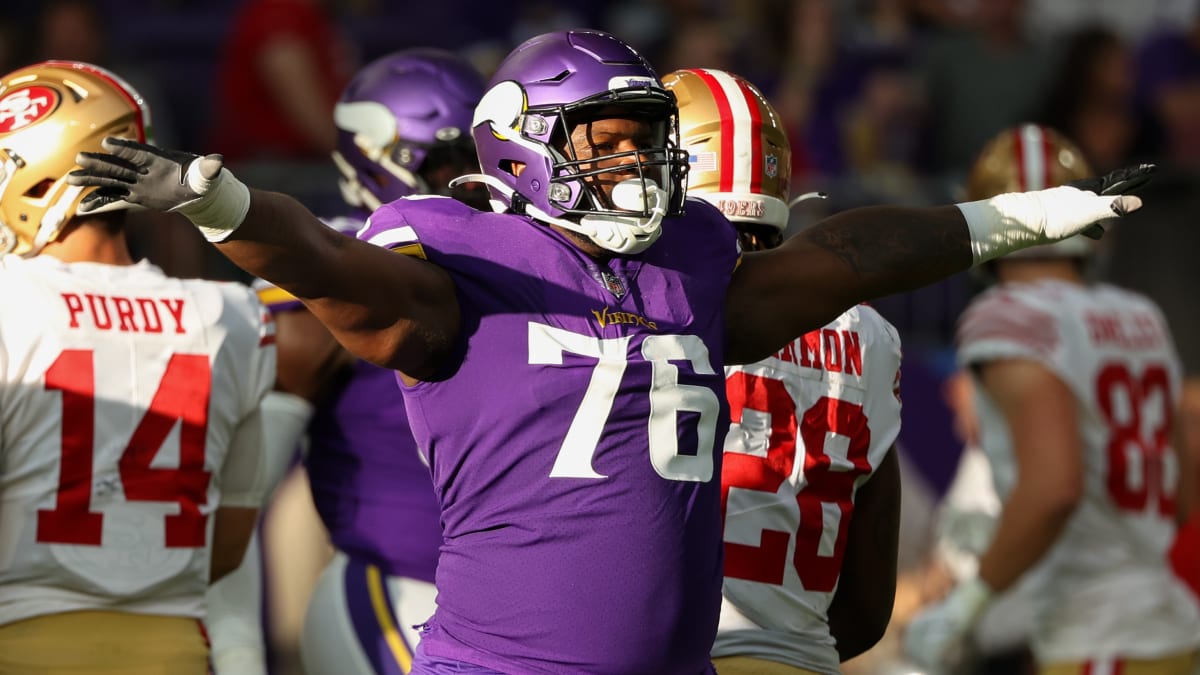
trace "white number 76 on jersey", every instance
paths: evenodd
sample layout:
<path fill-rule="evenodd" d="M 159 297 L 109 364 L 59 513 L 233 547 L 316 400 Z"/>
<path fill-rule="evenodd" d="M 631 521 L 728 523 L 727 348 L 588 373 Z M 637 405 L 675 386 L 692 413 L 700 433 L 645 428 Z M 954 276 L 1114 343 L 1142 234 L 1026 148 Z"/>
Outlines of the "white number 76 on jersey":
<path fill-rule="evenodd" d="M 648 393 L 650 401 L 649 433 L 649 452 L 652 465 L 659 475 L 670 480 L 706 482 L 712 479 L 716 424 L 720 403 L 716 393 L 709 388 L 679 383 L 679 369 L 671 361 L 688 361 L 696 374 L 714 375 L 705 343 L 696 335 L 650 335 L 643 339 L 640 356 L 652 365 L 652 383 Z M 588 387 L 564 438 L 551 473 L 550 477 L 601 478 L 607 477 L 595 471 L 592 462 L 628 362 L 629 337 L 599 338 L 531 322 L 529 326 L 529 363 L 537 365 L 563 365 L 563 353 L 571 353 L 597 359 Z M 696 453 L 680 454 L 676 414 L 683 411 L 698 413 Z"/>

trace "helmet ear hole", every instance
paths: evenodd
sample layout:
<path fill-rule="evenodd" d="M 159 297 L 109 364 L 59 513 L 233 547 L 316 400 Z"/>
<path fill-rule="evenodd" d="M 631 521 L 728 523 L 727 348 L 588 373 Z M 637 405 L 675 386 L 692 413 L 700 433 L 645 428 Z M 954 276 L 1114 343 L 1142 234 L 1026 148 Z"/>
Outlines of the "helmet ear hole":
<path fill-rule="evenodd" d="M 46 178 L 31 186 L 24 194 L 25 197 L 33 199 L 39 199 L 45 196 L 55 182 L 53 179 Z"/>

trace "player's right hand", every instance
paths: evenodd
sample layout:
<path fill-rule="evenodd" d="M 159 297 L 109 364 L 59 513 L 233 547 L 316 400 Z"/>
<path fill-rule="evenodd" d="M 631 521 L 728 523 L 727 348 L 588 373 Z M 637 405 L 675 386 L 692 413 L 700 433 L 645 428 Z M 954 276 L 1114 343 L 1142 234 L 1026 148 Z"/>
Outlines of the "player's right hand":
<path fill-rule="evenodd" d="M 102 140 L 102 147 L 108 153 L 80 152 L 75 159 L 82 168 L 69 173 L 67 179 L 71 185 L 99 188 L 82 199 L 79 212 L 86 214 L 115 202 L 125 202 L 160 211 L 176 210 L 202 199 L 220 174 L 224 159 L 219 155 L 200 156 L 186 152 L 163 149 L 123 138 L 109 137 Z"/>
<path fill-rule="evenodd" d="M 190 219 L 211 243 L 224 242 L 241 225 L 248 211 L 251 198 L 248 188 L 223 167 L 223 156 L 216 154 L 202 156 L 180 151 L 163 149 L 126 139 L 109 137 L 101 142 L 106 153 L 80 152 L 75 159 L 82 168 L 68 173 L 68 182 L 73 185 L 98 188 L 82 199 L 79 213 L 88 214 L 115 202 L 129 203 L 160 211 L 178 211 Z"/>

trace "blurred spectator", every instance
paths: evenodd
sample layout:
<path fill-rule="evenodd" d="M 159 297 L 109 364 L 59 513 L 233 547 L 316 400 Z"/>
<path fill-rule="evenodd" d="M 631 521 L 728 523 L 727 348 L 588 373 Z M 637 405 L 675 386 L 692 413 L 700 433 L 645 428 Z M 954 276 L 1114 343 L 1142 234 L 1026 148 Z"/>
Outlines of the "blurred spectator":
<path fill-rule="evenodd" d="M 703 13 L 687 15 L 674 27 L 661 59 L 655 62 L 655 66 L 661 74 L 684 68 L 713 68 L 725 70 L 733 70 L 732 56 L 734 44 L 728 23 L 719 15 Z"/>
<path fill-rule="evenodd" d="M 217 101 L 213 146 L 230 160 L 325 159 L 333 149 L 336 135 L 332 120 L 333 105 L 355 67 L 350 46 L 321 0 L 249 0 L 238 12 L 224 44 L 215 87 Z"/>
<path fill-rule="evenodd" d="M 815 84 L 811 95 L 809 119 L 804 136 L 815 172 L 827 176 L 840 176 L 848 171 L 867 185 L 868 203 L 898 196 L 903 200 L 911 199 L 915 192 L 913 167 L 918 145 L 923 97 L 911 72 L 911 32 L 900 0 L 874 0 L 864 3 L 865 14 L 860 17 L 823 1 L 811 3 L 809 16 L 798 19 L 808 25 L 795 27 L 811 38 L 817 30 L 825 33 L 819 52 L 801 52 L 810 61 Z"/>
<path fill-rule="evenodd" d="M 1189 23 L 1196 13 L 1197 0 L 1098 0 L 1029 0 L 1028 27 L 1043 37 L 1056 37 L 1068 34 L 1091 25 L 1099 25 L 1116 33 L 1124 39 L 1136 42 L 1144 38 L 1151 31 L 1168 25 L 1181 25 Z"/>
<path fill-rule="evenodd" d="M 1119 36 L 1106 28 L 1093 27 L 1080 30 L 1067 37 L 1065 52 L 1042 114 L 1035 119 L 1075 140 L 1088 160 L 1098 173 L 1106 173 L 1127 163 L 1137 132 L 1133 95 L 1134 91 L 1133 63 L 1129 49 Z"/>
<path fill-rule="evenodd" d="M 107 55 L 107 37 L 100 10 L 95 3 L 88 0 L 52 0 L 42 6 L 37 22 L 36 38 L 32 46 L 34 51 L 29 60 L 37 61 L 49 58 L 73 61 L 80 61 L 104 65 Z"/>
<path fill-rule="evenodd" d="M 150 107 L 148 134 L 157 144 L 170 145 L 176 142 L 176 125 L 170 114 L 169 101 L 154 72 L 138 62 L 114 52 L 105 13 L 95 0 L 51 0 L 39 5 L 31 22 L 35 26 L 19 59 L 26 63 L 52 59 L 86 62 L 99 65 L 117 73 L 146 100 Z M 205 260 L 216 252 L 188 227 L 163 225 L 169 221 L 181 220 L 177 215 L 131 211 L 126 222 L 127 242 L 134 259 L 148 258 L 172 277 L 206 277 Z"/>
<path fill-rule="evenodd" d="M 779 81 L 772 99 L 787 126 L 789 135 L 793 142 L 793 186 L 803 186 L 815 168 L 814 151 L 809 142 L 809 128 L 818 88 L 834 58 L 837 33 L 837 19 L 831 0 L 799 0 L 793 4 L 790 14 L 787 45 L 780 68 Z"/>
<path fill-rule="evenodd" d="M 96 0 L 50 0 L 40 5 L 33 21 L 35 28 L 20 60 L 29 63 L 51 59 L 86 62 L 98 65 L 117 73 L 144 97 L 153 112 L 150 132 L 156 143 L 168 145 L 176 141 L 175 124 L 168 113 L 170 108 L 155 73 L 136 61 L 123 58 L 112 50 L 105 13 Z"/>
<path fill-rule="evenodd" d="M 1031 41 L 1025 34 L 1025 0 L 986 0 L 965 5 L 970 9 L 964 30 L 951 32 L 933 39 L 925 46 L 923 70 L 929 99 L 929 141 L 932 152 L 930 168 L 938 172 L 962 173 L 971 162 L 975 152 L 994 134 L 1033 115 L 1054 70 L 1052 54 L 1047 45 Z"/>
<path fill-rule="evenodd" d="M 1190 23 L 1153 35 L 1143 46 L 1138 56 L 1137 71 L 1137 100 L 1149 126 L 1147 130 L 1151 136 L 1150 149 L 1161 152 L 1173 163 L 1192 167 L 1200 166 L 1200 17 Z"/>

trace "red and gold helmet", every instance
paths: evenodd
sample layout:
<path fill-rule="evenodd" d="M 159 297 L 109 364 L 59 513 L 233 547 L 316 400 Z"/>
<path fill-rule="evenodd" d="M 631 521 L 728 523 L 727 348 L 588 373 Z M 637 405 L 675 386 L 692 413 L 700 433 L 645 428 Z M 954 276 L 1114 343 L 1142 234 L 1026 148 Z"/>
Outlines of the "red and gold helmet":
<path fill-rule="evenodd" d="M 683 69 L 664 76 L 664 84 L 678 98 L 680 143 L 689 155 L 688 194 L 703 198 L 718 207 L 731 221 L 767 225 L 782 231 L 787 227 L 791 169 L 791 149 L 782 121 L 776 111 L 756 87 L 737 75 L 714 69 Z"/>
<path fill-rule="evenodd" d="M 102 151 L 100 143 L 107 136 L 117 136 L 146 142 L 151 118 L 143 98 L 119 77 L 97 66 L 78 62 L 48 61 L 25 67 L 0 78 L 0 251 L 33 255 L 59 235 L 67 221 L 74 216 L 82 198 L 93 189 L 67 185 L 66 175 L 77 167 L 75 156 L 82 151 Z M 128 204 L 115 203 L 101 210 L 127 208 Z"/>
<path fill-rule="evenodd" d="M 969 176 L 967 188 L 969 200 L 987 199 L 1000 193 L 1039 190 L 1054 187 L 1093 175 L 1080 149 L 1063 135 L 1048 127 L 1034 124 L 1024 124 L 1003 131 L 986 144 L 974 163 Z M 1092 241 L 1080 235 L 1050 245 L 1028 248 L 1009 255 L 1013 257 L 1080 257 L 1089 255 L 1093 248 Z"/>

